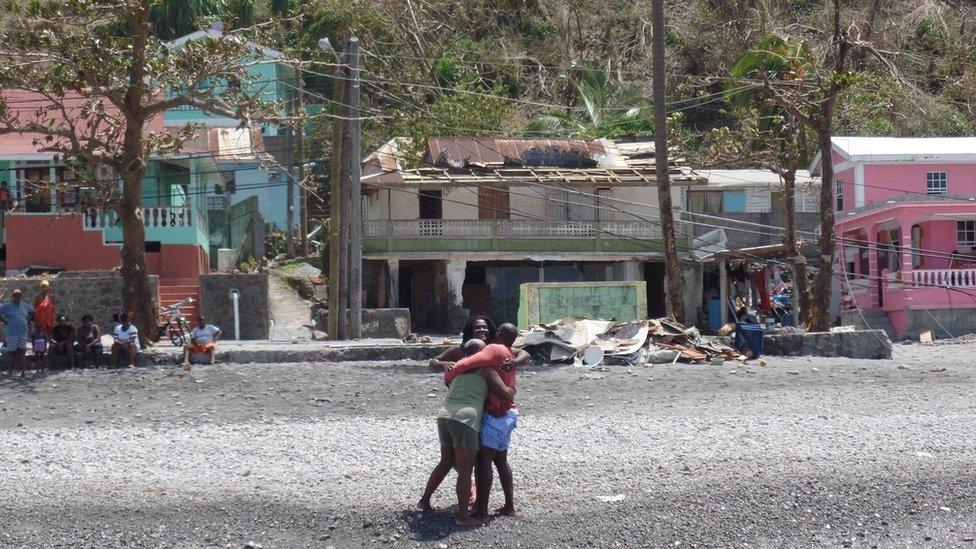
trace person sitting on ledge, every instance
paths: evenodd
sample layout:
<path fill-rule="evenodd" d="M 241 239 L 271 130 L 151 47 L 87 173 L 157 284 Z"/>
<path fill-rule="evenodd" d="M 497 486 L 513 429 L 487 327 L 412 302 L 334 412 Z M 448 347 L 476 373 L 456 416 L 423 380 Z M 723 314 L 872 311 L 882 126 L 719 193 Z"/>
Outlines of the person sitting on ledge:
<path fill-rule="evenodd" d="M 215 363 L 215 344 L 222 334 L 221 330 L 212 324 L 207 324 L 205 319 L 202 315 L 198 317 L 198 323 L 191 331 L 191 340 L 190 344 L 184 346 L 184 351 L 183 368 L 188 371 L 191 369 L 190 362 L 190 354 L 208 354 L 211 365 Z"/>

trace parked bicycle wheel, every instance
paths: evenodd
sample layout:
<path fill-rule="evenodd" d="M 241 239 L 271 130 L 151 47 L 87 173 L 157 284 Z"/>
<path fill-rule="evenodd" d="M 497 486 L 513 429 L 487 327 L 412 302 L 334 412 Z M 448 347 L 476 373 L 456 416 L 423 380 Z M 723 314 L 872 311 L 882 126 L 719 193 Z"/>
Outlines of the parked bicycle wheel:
<path fill-rule="evenodd" d="M 170 338 L 175 347 L 183 347 L 189 343 L 189 339 L 190 329 L 185 319 L 181 317 L 173 323 L 176 325 L 171 329 Z"/>

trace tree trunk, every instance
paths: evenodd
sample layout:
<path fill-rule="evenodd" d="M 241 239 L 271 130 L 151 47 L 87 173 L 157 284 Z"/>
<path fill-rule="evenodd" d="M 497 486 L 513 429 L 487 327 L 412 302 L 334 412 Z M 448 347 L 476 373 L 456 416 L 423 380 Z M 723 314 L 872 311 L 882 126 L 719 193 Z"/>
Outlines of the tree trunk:
<path fill-rule="evenodd" d="M 123 231 L 122 262 L 123 292 L 123 310 L 130 315 L 131 322 L 138 328 L 143 345 L 155 339 L 156 315 L 156 308 L 145 259 L 145 229 L 141 214 L 141 186 L 144 169 L 128 171 L 124 178 L 123 199 L 119 211 Z"/>
<path fill-rule="evenodd" d="M 830 326 L 830 302 L 833 274 L 833 263 L 835 251 L 834 220 L 833 169 L 831 143 L 831 125 L 833 101 L 825 101 L 823 115 L 823 125 L 818 131 L 821 159 L 820 215 L 821 213 L 820 260 L 812 291 L 813 302 L 810 317 L 810 331 L 828 331 Z"/>
<path fill-rule="evenodd" d="M 139 331 L 142 344 L 155 340 L 156 314 L 155 299 L 150 287 L 145 257 L 145 230 L 141 214 L 142 179 L 146 168 L 144 134 L 146 119 L 143 107 L 144 88 L 142 84 L 146 78 L 147 44 L 151 29 L 149 23 L 149 0 L 142 0 L 133 13 L 131 30 L 132 56 L 128 77 L 129 83 L 125 96 L 122 110 L 127 122 L 123 137 L 121 161 L 123 186 L 121 203 L 118 209 L 123 231 L 122 262 L 123 290 L 123 308 Z"/>
<path fill-rule="evenodd" d="M 654 0 L 652 4 L 652 26 L 653 30 L 652 45 L 655 154 L 657 185 L 666 264 L 667 290 L 672 315 L 680 323 L 684 323 L 685 315 L 683 293 L 683 281 L 679 266 L 674 227 L 669 171 L 667 114 L 666 110 L 665 49 L 665 35 L 664 0 Z"/>
<path fill-rule="evenodd" d="M 880 6 L 881 0 L 872 0 L 868 7 L 860 31 L 859 39 L 864 42 L 869 42 L 874 29 L 874 25 Z M 863 68 L 865 59 L 866 51 L 864 48 L 857 48 L 852 55 L 852 61 L 855 69 L 859 70 Z"/>
<path fill-rule="evenodd" d="M 798 301 L 800 315 L 795 319 L 800 326 L 810 306 L 807 290 L 805 258 L 801 254 L 796 241 L 796 226 L 795 203 L 796 181 L 796 162 L 791 162 L 787 169 L 783 172 L 785 203 L 786 211 L 784 243 L 788 257 L 790 257 L 793 265 L 794 276 L 793 299 Z"/>

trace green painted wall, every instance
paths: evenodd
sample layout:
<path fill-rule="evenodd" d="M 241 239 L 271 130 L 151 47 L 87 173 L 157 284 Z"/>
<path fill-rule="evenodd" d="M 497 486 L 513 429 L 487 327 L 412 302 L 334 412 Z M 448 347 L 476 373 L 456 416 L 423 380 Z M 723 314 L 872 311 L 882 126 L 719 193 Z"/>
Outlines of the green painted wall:
<path fill-rule="evenodd" d="M 548 323 L 570 316 L 574 316 L 592 319 L 616 320 L 622 322 L 646 318 L 647 312 L 646 283 L 642 281 L 626 282 L 532 283 L 521 284 L 520 289 L 520 298 L 518 318 L 518 326 L 521 330 L 540 323 Z"/>

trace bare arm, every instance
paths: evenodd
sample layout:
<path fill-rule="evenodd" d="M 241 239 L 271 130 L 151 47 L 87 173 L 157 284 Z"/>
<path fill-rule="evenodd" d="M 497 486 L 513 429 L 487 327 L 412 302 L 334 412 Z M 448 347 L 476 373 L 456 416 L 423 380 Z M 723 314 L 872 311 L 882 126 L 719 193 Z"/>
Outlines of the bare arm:
<path fill-rule="evenodd" d="M 509 400 L 515 399 L 516 390 L 505 385 L 498 373 L 494 368 L 483 368 L 479 371 L 479 375 L 487 382 L 488 390 L 497 396 Z"/>
<path fill-rule="evenodd" d="M 528 363 L 532 356 L 526 351 L 520 348 L 513 359 L 510 359 L 505 362 L 505 367 L 509 368 L 521 366 Z"/>
<path fill-rule="evenodd" d="M 461 359 L 463 356 L 460 345 L 452 345 L 436 357 L 429 361 L 429 367 L 431 371 L 438 372 L 443 372 L 451 369 L 456 361 Z"/>

